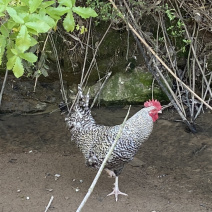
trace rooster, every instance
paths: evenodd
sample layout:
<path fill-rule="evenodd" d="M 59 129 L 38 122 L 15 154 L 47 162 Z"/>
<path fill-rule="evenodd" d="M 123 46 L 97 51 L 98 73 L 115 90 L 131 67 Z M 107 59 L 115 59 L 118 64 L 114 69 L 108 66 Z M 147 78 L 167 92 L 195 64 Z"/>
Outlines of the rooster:
<path fill-rule="evenodd" d="M 86 161 L 86 165 L 98 169 L 101 165 L 108 151 L 115 139 L 120 128 L 120 125 L 112 126 L 105 126 L 96 124 L 94 119 L 91 114 L 91 111 L 89 107 L 89 94 L 84 96 L 82 92 L 81 87 L 79 85 L 78 90 L 79 97 L 71 111 L 65 119 L 66 122 L 71 134 L 71 139 L 75 142 L 82 152 L 84 156 Z M 150 100 L 144 103 L 144 108 L 137 112 L 137 113 L 127 120 L 123 129 L 122 134 L 118 141 L 116 146 L 114 149 L 112 154 L 108 160 L 105 167 L 105 171 L 109 174 L 110 177 L 115 177 L 115 186 L 113 190 L 109 195 L 115 195 L 115 200 L 118 201 L 118 195 L 128 195 L 120 191 L 118 185 L 118 177 L 121 173 L 125 164 L 132 160 L 142 143 L 148 138 L 151 133 L 153 128 L 153 124 L 158 118 L 158 113 L 161 113 L 161 106 L 158 100 Z M 60 104 L 61 110 L 63 108 Z"/>

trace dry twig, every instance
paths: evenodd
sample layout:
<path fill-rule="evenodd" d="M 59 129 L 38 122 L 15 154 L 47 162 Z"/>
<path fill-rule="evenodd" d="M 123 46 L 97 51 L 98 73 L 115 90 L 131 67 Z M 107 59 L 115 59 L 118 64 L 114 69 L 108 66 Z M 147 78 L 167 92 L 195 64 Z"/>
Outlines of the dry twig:
<path fill-rule="evenodd" d="M 47 212 L 49 208 L 50 207 L 52 202 L 54 198 L 55 197 L 51 196 L 50 200 L 47 206 L 46 207 L 45 211 L 43 212 Z"/>
<path fill-rule="evenodd" d="M 2 86 L 2 88 L 0 94 L 0 105 L 1 107 L 2 98 L 5 86 L 8 74 L 8 70 L 6 69 L 4 80 Z"/>

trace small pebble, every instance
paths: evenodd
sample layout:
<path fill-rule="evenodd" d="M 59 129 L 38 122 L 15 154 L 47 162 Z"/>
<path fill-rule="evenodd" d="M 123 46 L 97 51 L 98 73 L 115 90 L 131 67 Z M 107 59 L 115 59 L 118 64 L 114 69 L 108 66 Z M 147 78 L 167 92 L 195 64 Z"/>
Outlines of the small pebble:
<path fill-rule="evenodd" d="M 16 191 L 19 193 L 22 191 L 19 189 Z"/>
<path fill-rule="evenodd" d="M 57 180 L 60 176 L 60 174 L 55 174 L 55 180 Z"/>
<path fill-rule="evenodd" d="M 27 197 L 25 198 L 28 200 L 31 198 Z"/>

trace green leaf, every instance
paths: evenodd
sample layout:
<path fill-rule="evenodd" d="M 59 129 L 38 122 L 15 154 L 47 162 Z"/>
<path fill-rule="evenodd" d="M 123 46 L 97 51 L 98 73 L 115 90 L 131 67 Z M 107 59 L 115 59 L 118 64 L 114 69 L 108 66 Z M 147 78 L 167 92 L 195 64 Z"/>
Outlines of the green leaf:
<path fill-rule="evenodd" d="M 40 6 L 40 8 L 46 8 L 55 3 L 55 1 L 44 1 L 46 2 L 42 2 Z"/>
<path fill-rule="evenodd" d="M 13 0 L 1 0 L 3 4 L 4 3 L 6 5 L 7 5 Z"/>
<path fill-rule="evenodd" d="M 12 54 L 17 56 L 18 54 L 18 50 L 16 49 L 10 49 L 12 53 Z"/>
<path fill-rule="evenodd" d="M 0 16 L 4 16 L 6 14 L 2 13 L 6 10 L 8 3 L 12 0 L 0 0 Z"/>
<path fill-rule="evenodd" d="M 0 28 L 0 31 L 1 33 L 4 37 L 8 37 L 9 35 L 9 31 L 5 25 L 3 23 Z"/>
<path fill-rule="evenodd" d="M 75 27 L 75 23 L 73 15 L 71 11 L 68 13 L 67 14 L 63 22 L 64 29 L 68 32 L 71 31 L 72 32 L 73 31 Z"/>
<path fill-rule="evenodd" d="M 53 20 L 50 16 L 46 15 L 44 16 L 42 16 L 41 19 L 52 28 L 56 26 L 56 21 L 55 23 L 54 18 Z"/>
<path fill-rule="evenodd" d="M 28 6 L 29 6 L 29 0 L 21 0 L 21 2 Z"/>
<path fill-rule="evenodd" d="M 10 16 L 10 18 L 11 16 L 14 21 L 15 22 L 21 24 L 25 23 L 24 22 L 24 20 L 19 16 L 18 15 L 15 9 L 11 8 L 12 7 L 7 7 L 7 11 Z"/>
<path fill-rule="evenodd" d="M 89 8 L 81 7 L 74 7 L 72 8 L 73 12 L 77 13 L 78 15 L 85 19 L 91 17 L 96 17 L 97 15 L 97 14 L 93 9 L 88 7 Z"/>
<path fill-rule="evenodd" d="M 13 7 L 16 11 L 19 16 L 20 16 L 20 13 L 25 13 L 29 14 L 29 8 L 30 7 L 26 6 L 20 5 L 22 6 L 17 6 Z"/>
<path fill-rule="evenodd" d="M 6 37 L 5 37 L 2 35 L 0 35 L 0 66 L 2 63 L 2 58 L 4 54 L 6 45 L 7 41 L 6 43 Z"/>
<path fill-rule="evenodd" d="M 22 53 L 18 55 L 23 59 L 27 60 L 28 62 L 33 63 L 37 61 L 37 56 L 31 52 L 27 52 L 29 53 Z"/>
<path fill-rule="evenodd" d="M 31 46 L 34 46 L 38 43 L 37 40 L 32 37 L 30 37 L 31 41 Z"/>
<path fill-rule="evenodd" d="M 10 30 L 13 29 L 14 26 L 18 24 L 14 21 L 13 20 L 11 17 L 6 23 L 5 26 L 6 24 L 6 28 Z"/>
<path fill-rule="evenodd" d="M 30 13 L 32 13 L 36 11 L 36 10 L 40 5 L 43 0 L 29 0 L 29 9 Z"/>
<path fill-rule="evenodd" d="M 81 34 L 85 34 L 83 33 L 87 32 L 87 28 L 83 26 L 81 26 L 80 33 Z"/>
<path fill-rule="evenodd" d="M 0 3 L 0 17 L 5 16 L 5 14 L 4 13 L 7 7 L 8 6 L 2 5 Z"/>
<path fill-rule="evenodd" d="M 37 21 L 35 22 L 27 22 L 25 25 L 29 28 L 33 29 L 34 30 L 38 33 L 44 33 L 48 32 L 48 31 L 51 27 L 46 23 L 43 21 Z"/>
<path fill-rule="evenodd" d="M 31 43 L 31 38 L 29 34 L 28 35 L 27 27 L 24 25 L 22 25 L 20 30 L 16 39 L 16 45 L 18 49 L 22 52 L 27 51 L 25 50 L 29 49 L 30 46 L 32 46 Z"/>
<path fill-rule="evenodd" d="M 72 1 L 70 0 L 58 0 L 58 3 L 67 7 L 72 8 L 73 4 L 72 6 Z"/>
<path fill-rule="evenodd" d="M 15 55 L 12 56 L 8 58 L 8 55 L 7 57 L 8 61 L 7 62 L 7 69 L 10 70 L 13 68 L 16 61 L 17 56 Z"/>
<path fill-rule="evenodd" d="M 24 68 L 20 58 L 18 57 L 17 57 L 14 65 L 13 69 L 12 69 L 15 76 L 15 77 L 19 78 L 20 77 L 24 74 Z"/>
<path fill-rule="evenodd" d="M 57 20 L 59 20 L 61 16 L 68 12 L 69 12 L 70 9 L 66 7 L 65 7 L 60 6 L 56 8 L 50 7 L 47 8 L 46 11 L 48 15 Z"/>
<path fill-rule="evenodd" d="M 25 20 L 31 15 L 30 13 L 26 12 L 20 12 L 19 14 L 18 12 L 20 19 L 21 17 L 24 21 L 25 23 L 26 21 Z"/>
<path fill-rule="evenodd" d="M 41 72 L 44 76 L 45 77 L 49 76 L 48 75 L 48 73 L 46 69 L 45 68 L 41 68 L 40 72 L 41 70 Z"/>

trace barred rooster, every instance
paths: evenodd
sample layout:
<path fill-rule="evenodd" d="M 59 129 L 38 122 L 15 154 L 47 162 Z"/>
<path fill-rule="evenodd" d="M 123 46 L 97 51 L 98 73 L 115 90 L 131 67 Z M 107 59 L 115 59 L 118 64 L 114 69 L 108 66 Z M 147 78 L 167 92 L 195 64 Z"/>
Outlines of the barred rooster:
<path fill-rule="evenodd" d="M 78 87 L 79 92 L 79 97 L 77 102 L 74 106 L 71 113 L 65 118 L 68 127 L 71 133 L 71 138 L 77 145 L 81 150 L 84 156 L 86 161 L 86 165 L 93 167 L 97 169 L 100 167 L 105 157 L 116 137 L 120 127 L 120 125 L 112 126 L 107 126 L 97 125 L 91 114 L 89 106 L 89 94 L 84 96 L 80 87 Z M 132 160 L 134 156 L 143 142 L 148 138 L 151 133 L 153 128 L 153 124 L 158 118 L 158 113 L 161 113 L 161 107 L 160 103 L 156 100 L 146 101 L 144 105 L 146 107 L 142 109 L 126 121 L 121 137 L 120 137 L 114 150 L 105 167 L 105 171 L 109 174 L 110 177 L 115 177 L 115 186 L 113 190 L 109 195 L 115 195 L 116 202 L 118 199 L 118 195 L 127 195 L 119 190 L 118 183 L 118 176 L 120 175 L 125 164 Z"/>

